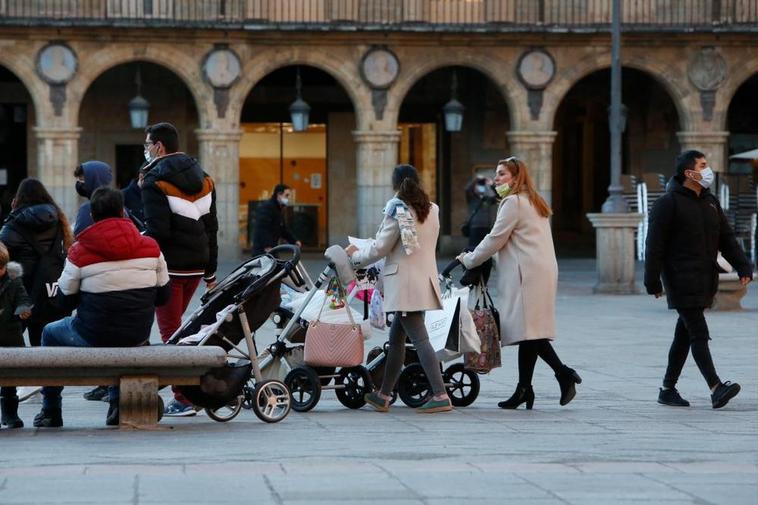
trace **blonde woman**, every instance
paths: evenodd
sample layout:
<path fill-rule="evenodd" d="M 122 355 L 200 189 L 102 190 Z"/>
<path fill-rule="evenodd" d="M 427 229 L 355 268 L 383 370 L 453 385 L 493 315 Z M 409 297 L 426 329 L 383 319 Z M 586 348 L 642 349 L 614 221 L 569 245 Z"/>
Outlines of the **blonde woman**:
<path fill-rule="evenodd" d="M 458 258 L 466 268 L 476 267 L 492 256 L 497 256 L 497 287 L 502 339 L 505 345 L 518 345 L 519 381 L 516 390 L 509 399 L 498 404 L 503 409 L 515 409 L 524 402 L 529 410 L 534 402 L 532 379 L 537 357 L 541 358 L 552 368 L 559 383 L 561 392 L 560 405 L 567 405 L 576 395 L 575 384 L 581 383 L 581 379 L 575 371 L 562 363 L 550 343 L 555 337 L 555 305 L 558 271 L 549 219 L 552 212 L 549 206 L 537 191 L 525 163 L 514 156 L 498 162 L 494 180 L 496 191 L 501 199 L 496 220 L 491 231 L 472 252 L 461 254 Z"/>

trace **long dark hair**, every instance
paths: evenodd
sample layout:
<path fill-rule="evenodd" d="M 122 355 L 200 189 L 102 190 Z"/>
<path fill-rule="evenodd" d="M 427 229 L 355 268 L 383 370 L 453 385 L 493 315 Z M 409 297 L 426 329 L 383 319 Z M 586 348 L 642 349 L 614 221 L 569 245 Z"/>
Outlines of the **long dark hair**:
<path fill-rule="evenodd" d="M 392 176 L 392 182 L 393 188 L 398 194 L 398 198 L 414 209 L 417 219 L 420 223 L 424 222 L 430 212 L 431 204 L 430 199 L 422 187 L 416 168 L 411 165 L 403 164 L 395 167 Z"/>
<path fill-rule="evenodd" d="M 25 178 L 19 185 L 14 200 L 14 207 L 18 209 L 34 205 L 43 204 L 48 204 L 54 206 L 59 221 L 59 225 L 62 227 L 64 248 L 67 250 L 74 240 L 69 222 L 65 214 L 56 203 L 45 187 L 42 182 L 34 178 Z"/>

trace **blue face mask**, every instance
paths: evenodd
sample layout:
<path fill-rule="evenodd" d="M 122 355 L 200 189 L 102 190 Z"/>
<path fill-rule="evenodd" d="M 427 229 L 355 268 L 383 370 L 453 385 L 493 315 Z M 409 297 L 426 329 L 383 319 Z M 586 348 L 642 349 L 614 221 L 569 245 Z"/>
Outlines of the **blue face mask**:
<path fill-rule="evenodd" d="M 706 168 L 699 172 L 701 179 L 697 181 L 703 188 L 707 189 L 711 186 L 713 182 L 715 177 L 714 173 L 710 167 L 706 167 Z"/>

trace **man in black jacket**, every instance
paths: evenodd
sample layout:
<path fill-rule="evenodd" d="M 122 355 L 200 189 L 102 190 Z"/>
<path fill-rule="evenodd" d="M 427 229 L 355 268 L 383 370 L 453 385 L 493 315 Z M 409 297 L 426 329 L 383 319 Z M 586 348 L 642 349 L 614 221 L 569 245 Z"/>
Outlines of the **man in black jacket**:
<path fill-rule="evenodd" d="M 744 253 L 739 246 L 718 201 L 708 190 L 714 177 L 703 153 L 691 150 L 682 153 L 677 157 L 676 174 L 667 185 L 667 192 L 656 201 L 651 212 L 646 245 L 645 284 L 648 293 L 660 297 L 665 287 L 669 308 L 677 310 L 679 315 L 668 359 L 668 366 L 659 395 L 658 402 L 665 405 L 687 407 L 690 403 L 681 397 L 675 387 L 690 349 L 697 365 L 710 388 L 713 408 L 721 408 L 741 390 L 739 384 L 727 382 L 722 383 L 715 370 L 708 344 L 710 337 L 703 311 L 712 305 L 718 286 L 717 254 L 720 250 L 726 260 L 735 267 L 744 286 L 752 280 L 752 270 Z"/>
<path fill-rule="evenodd" d="M 283 184 L 278 184 L 274 188 L 271 198 L 258 206 L 256 210 L 256 224 L 253 237 L 253 256 L 262 254 L 279 244 L 281 239 L 300 247 L 301 243 L 295 237 L 287 227 L 284 218 L 283 211 L 289 203 L 291 195 L 291 188 Z"/>
<path fill-rule="evenodd" d="M 213 181 L 202 169 L 197 161 L 178 150 L 178 133 L 175 127 L 169 123 L 159 123 L 146 128 L 145 157 L 148 163 L 142 170 L 141 192 L 145 222 L 145 234 L 156 240 L 165 257 L 170 279 L 171 297 L 166 305 L 156 308 L 156 317 L 161 337 L 165 343 L 181 324 L 181 319 L 202 278 L 210 290 L 215 284 L 218 252 L 217 239 L 218 224 L 216 210 L 216 195 Z M 196 413 L 190 403 L 176 390 L 175 399 L 166 407 L 165 416 L 188 416 Z"/>

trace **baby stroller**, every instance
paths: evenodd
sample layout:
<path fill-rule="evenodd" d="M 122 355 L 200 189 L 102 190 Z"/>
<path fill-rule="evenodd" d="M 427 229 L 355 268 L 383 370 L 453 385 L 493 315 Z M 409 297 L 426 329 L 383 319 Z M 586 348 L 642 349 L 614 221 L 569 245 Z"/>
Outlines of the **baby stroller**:
<path fill-rule="evenodd" d="M 410 408 L 418 408 L 428 400 L 432 393 L 427 377 L 410 342 L 406 342 L 405 365 L 398 380 L 396 388 L 392 393 L 392 404 L 399 398 Z M 454 362 L 442 370 L 443 380 L 452 404 L 457 407 L 463 407 L 471 405 L 479 395 L 480 381 L 477 373 L 466 368 L 462 362 Z M 367 368 L 371 375 L 375 388 L 380 386 L 384 375 L 384 368 L 389 342 L 382 347 L 376 347 L 369 351 L 367 358 Z M 486 283 L 491 267 L 491 261 L 482 267 L 465 271 L 460 281 L 466 287 L 477 284 L 482 281 Z M 451 274 L 458 266 L 462 266 L 457 259 L 445 266 L 439 278 L 443 283 L 443 297 L 451 293 L 453 283 Z M 447 355 L 440 359 L 442 365 L 447 362 L 456 360 L 459 355 Z M 460 309 L 467 310 L 467 306 Z"/>
<path fill-rule="evenodd" d="M 213 371 L 203 377 L 199 386 L 181 386 L 177 388 L 192 403 L 205 409 L 209 417 L 220 422 L 228 421 L 237 416 L 243 407 L 250 408 L 263 421 L 273 423 L 283 420 L 291 410 L 290 394 L 286 384 L 274 379 L 264 380 L 258 361 L 254 333 L 278 306 L 280 301 L 280 285 L 284 281 L 300 287 L 305 283 L 300 274 L 300 250 L 295 246 L 283 245 L 272 249 L 269 253 L 255 257 L 241 264 L 201 298 L 202 304 L 166 342 L 171 345 L 210 345 L 222 347 L 227 351 L 227 366 Z M 277 254 L 288 253 L 292 256 L 288 260 L 277 259 Z M 246 350 L 240 346 L 244 339 Z"/>
<path fill-rule="evenodd" d="M 299 307 L 280 306 L 272 318 L 280 332 L 275 343 L 268 348 L 268 356 L 261 361 L 261 365 L 264 370 L 277 360 L 284 361 L 289 370 L 283 382 L 290 388 L 292 409 L 299 412 L 307 412 L 314 408 L 320 400 L 323 390 L 334 390 L 339 401 L 348 408 L 357 409 L 365 405 L 364 395 L 372 391 L 371 377 L 365 367 L 361 365 L 341 368 L 313 367 L 302 363 L 303 345 L 309 322 L 301 316 L 318 291 L 332 278 L 336 276 L 333 263 L 329 263 L 319 275 L 315 283 L 306 276 L 306 297 L 299 302 Z M 347 298 L 346 303 L 350 311 L 349 304 L 357 290 L 353 291 Z"/>

